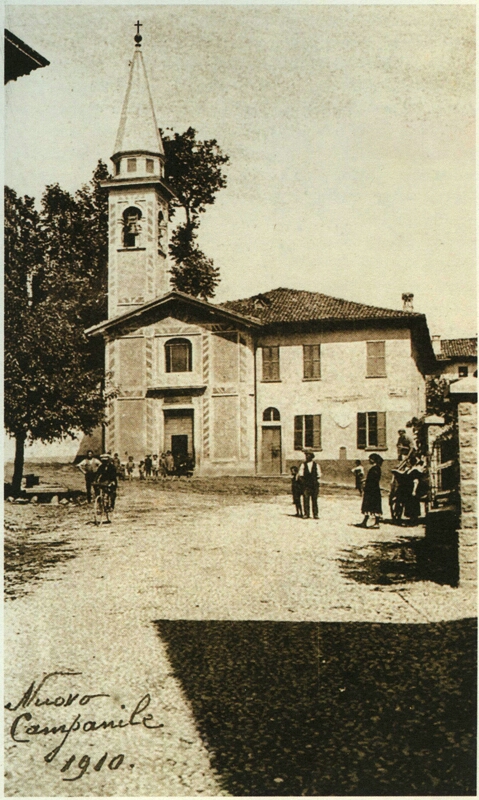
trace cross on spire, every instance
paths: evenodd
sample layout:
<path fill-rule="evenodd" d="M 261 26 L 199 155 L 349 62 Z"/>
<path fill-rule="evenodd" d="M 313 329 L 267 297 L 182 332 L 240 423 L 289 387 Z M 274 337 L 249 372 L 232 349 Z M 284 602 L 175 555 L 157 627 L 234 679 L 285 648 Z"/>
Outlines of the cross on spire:
<path fill-rule="evenodd" d="M 141 47 L 142 36 L 140 34 L 140 27 L 142 27 L 142 22 L 141 24 L 139 20 L 134 24 L 135 28 L 136 26 L 137 32 L 134 38 L 134 39 L 136 43 L 135 47 Z"/>

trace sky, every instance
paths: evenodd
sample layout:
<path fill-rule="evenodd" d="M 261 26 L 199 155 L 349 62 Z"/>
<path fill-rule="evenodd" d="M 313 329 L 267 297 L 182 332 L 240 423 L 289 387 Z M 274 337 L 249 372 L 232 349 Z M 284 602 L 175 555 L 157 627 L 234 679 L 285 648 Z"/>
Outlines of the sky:
<path fill-rule="evenodd" d="M 236 299 L 283 286 L 314 291 L 383 307 L 402 308 L 401 293 L 414 292 L 414 310 L 426 313 L 431 334 L 449 338 L 476 335 L 475 254 L 475 7 L 467 5 L 7 5 L 4 25 L 48 59 L 51 65 L 6 85 L 5 182 L 19 193 L 40 198 L 45 186 L 56 182 L 72 192 L 88 181 L 99 158 L 110 164 L 134 46 L 135 20 L 142 21 L 142 48 L 159 126 L 181 131 L 193 125 L 200 138 L 215 138 L 231 161 L 227 169 L 228 184 L 202 218 L 199 245 L 222 271 L 215 300 Z"/>

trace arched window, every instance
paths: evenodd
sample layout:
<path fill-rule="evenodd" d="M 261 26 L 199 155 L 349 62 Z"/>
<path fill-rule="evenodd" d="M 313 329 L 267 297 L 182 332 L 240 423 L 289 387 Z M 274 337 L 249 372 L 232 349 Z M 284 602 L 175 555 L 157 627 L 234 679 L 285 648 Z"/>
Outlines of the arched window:
<path fill-rule="evenodd" d="M 133 247 L 137 246 L 137 238 L 141 231 L 141 226 L 140 222 L 142 215 L 142 213 L 140 209 L 136 207 L 128 207 L 123 213 L 123 247 Z"/>
<path fill-rule="evenodd" d="M 280 421 L 280 414 L 277 409 L 273 407 L 268 407 L 263 413 L 263 421 L 268 422 L 276 421 Z"/>
<path fill-rule="evenodd" d="M 192 371 L 192 348 L 190 340 L 178 338 L 168 340 L 165 344 L 166 373 L 181 372 L 187 372 Z"/>

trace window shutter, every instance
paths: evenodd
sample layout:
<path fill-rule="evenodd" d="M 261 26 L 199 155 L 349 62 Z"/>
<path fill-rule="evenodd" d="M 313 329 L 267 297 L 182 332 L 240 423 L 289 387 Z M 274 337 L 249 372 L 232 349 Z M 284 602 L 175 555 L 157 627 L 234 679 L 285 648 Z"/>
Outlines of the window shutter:
<path fill-rule="evenodd" d="M 304 379 L 311 379 L 313 376 L 313 370 L 312 349 L 310 345 L 303 345 L 303 375 Z"/>
<path fill-rule="evenodd" d="M 301 450 L 303 447 L 303 416 L 295 416 L 294 421 L 294 450 Z"/>
<path fill-rule="evenodd" d="M 314 449 L 321 449 L 321 415 L 314 415 L 313 418 L 313 445 L 312 445 Z"/>
<path fill-rule="evenodd" d="M 279 346 L 262 347 L 263 367 L 263 381 L 271 381 L 280 379 L 279 368 Z"/>
<path fill-rule="evenodd" d="M 371 342 L 367 342 L 367 377 L 382 377 L 386 376 L 385 347 L 385 341 L 373 341 Z"/>
<path fill-rule="evenodd" d="M 303 345 L 303 375 L 304 379 L 318 379 L 321 377 L 320 358 L 320 345 Z"/>
<path fill-rule="evenodd" d="M 304 446 L 308 448 L 313 448 L 313 438 L 314 434 L 313 421 L 313 415 L 304 415 Z"/>
<path fill-rule="evenodd" d="M 366 423 L 366 413 L 360 412 L 357 415 L 357 449 L 365 449 L 367 445 L 366 432 L 367 434 Z"/>
<path fill-rule="evenodd" d="M 270 348 L 271 354 L 271 365 L 270 369 L 271 375 L 270 380 L 280 380 L 279 357 L 279 346 L 275 346 Z"/>
<path fill-rule="evenodd" d="M 387 448 L 386 429 L 386 412 L 377 412 L 377 448 Z"/>
<path fill-rule="evenodd" d="M 321 371 L 320 344 L 316 345 L 313 345 L 313 376 L 311 376 L 315 379 L 320 379 L 321 375 Z"/>

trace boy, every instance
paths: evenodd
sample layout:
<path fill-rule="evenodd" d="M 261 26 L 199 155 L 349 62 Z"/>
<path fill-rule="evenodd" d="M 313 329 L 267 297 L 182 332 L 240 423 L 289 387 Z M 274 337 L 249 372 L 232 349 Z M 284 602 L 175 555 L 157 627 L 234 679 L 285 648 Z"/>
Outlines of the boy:
<path fill-rule="evenodd" d="M 302 499 L 303 490 L 301 480 L 297 478 L 298 472 L 298 468 L 294 466 L 290 469 L 292 478 L 291 483 L 293 502 L 295 506 L 296 510 L 296 516 L 303 518 L 302 503 L 301 497 Z"/>

